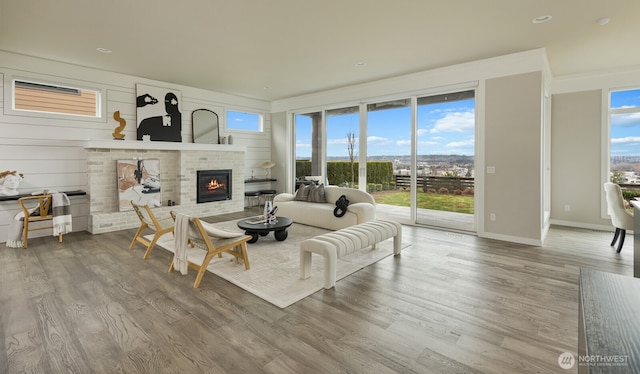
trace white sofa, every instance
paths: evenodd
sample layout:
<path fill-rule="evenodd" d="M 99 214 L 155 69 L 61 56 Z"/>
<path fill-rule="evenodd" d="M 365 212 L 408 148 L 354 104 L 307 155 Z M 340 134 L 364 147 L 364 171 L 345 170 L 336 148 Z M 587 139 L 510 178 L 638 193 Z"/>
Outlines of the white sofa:
<path fill-rule="evenodd" d="M 273 201 L 273 205 L 278 207 L 277 215 L 291 218 L 294 222 L 323 228 L 331 230 L 338 230 L 343 228 L 370 221 L 376 219 L 375 204 L 375 200 L 369 193 L 354 189 L 328 185 L 324 187 L 326 202 L 320 203 L 294 200 L 295 195 L 288 193 L 282 193 L 276 196 Z M 346 214 L 341 217 L 334 217 L 335 203 L 341 195 L 345 195 L 349 202 Z"/>

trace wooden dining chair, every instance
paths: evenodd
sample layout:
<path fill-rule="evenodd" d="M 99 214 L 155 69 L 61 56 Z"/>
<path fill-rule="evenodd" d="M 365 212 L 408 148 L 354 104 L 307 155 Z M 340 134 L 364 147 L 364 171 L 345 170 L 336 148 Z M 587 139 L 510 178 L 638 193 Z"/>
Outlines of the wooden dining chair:
<path fill-rule="evenodd" d="M 31 231 L 43 230 L 48 229 L 53 229 L 53 215 L 51 207 L 52 201 L 52 194 L 46 194 L 44 195 L 28 196 L 19 198 L 18 201 L 24 216 L 23 223 L 23 246 L 26 250 L 28 246 L 28 233 Z M 43 226 L 38 224 L 36 227 L 30 226 L 30 222 L 34 224 L 47 221 L 51 221 L 51 225 Z M 38 205 L 30 208 L 28 206 L 30 203 L 36 201 Z M 58 236 L 58 242 L 62 244 L 62 232 Z"/>
<path fill-rule="evenodd" d="M 174 231 L 173 221 L 168 219 L 163 223 L 159 220 L 156 217 L 148 205 L 139 205 L 131 201 L 131 203 L 140 221 L 140 225 L 130 245 L 129 249 L 133 249 L 137 242 L 146 246 L 146 250 L 143 258 L 147 259 L 158 241 L 163 235 L 175 232 Z M 142 235 L 146 230 L 150 230 L 154 232 L 153 236 L 150 240 Z"/>
<path fill-rule="evenodd" d="M 189 224 L 188 233 L 185 233 L 188 240 L 186 258 L 188 267 L 198 271 L 193 288 L 198 288 L 207 269 L 211 261 L 216 255 L 222 257 L 223 252 L 236 257 L 236 261 L 242 260 L 246 270 L 250 269 L 249 261 L 247 251 L 246 244 L 252 237 L 239 232 L 235 233 L 224 230 L 202 221 L 196 217 L 189 217 Z M 169 272 L 175 271 L 175 261 L 172 261 Z M 171 215 L 176 220 L 176 213 L 172 211 Z"/>

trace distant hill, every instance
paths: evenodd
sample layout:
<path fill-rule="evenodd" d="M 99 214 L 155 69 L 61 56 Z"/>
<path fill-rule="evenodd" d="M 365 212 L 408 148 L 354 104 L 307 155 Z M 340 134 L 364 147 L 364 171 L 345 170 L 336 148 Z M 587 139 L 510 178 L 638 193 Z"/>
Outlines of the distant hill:
<path fill-rule="evenodd" d="M 474 156 L 458 155 L 452 154 L 454 155 L 418 155 L 416 159 L 420 162 L 424 162 L 436 164 L 465 165 L 474 165 Z M 396 155 L 384 155 L 382 156 L 369 156 L 368 159 L 372 161 L 398 161 L 402 163 L 410 163 L 410 156 L 402 155 L 404 156 Z M 328 161 L 349 161 L 349 159 L 345 157 L 328 157 Z"/>

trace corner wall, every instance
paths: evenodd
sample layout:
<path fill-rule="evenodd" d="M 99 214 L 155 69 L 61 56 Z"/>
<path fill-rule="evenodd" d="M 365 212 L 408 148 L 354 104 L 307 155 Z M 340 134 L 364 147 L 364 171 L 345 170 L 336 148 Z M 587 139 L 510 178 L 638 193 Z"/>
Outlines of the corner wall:
<path fill-rule="evenodd" d="M 486 169 L 494 168 L 494 173 L 485 172 L 484 205 L 484 236 L 499 239 L 540 245 L 543 239 L 542 216 L 542 182 L 541 178 L 543 141 L 542 137 L 543 125 L 543 75 L 541 71 L 486 80 L 485 86 L 486 99 L 485 112 L 485 157 Z"/>
<path fill-rule="evenodd" d="M 554 223 L 575 226 L 579 221 L 581 227 L 602 228 L 607 228 L 611 226 L 610 220 L 601 218 L 600 201 L 603 196 L 603 187 L 601 181 L 601 144 L 602 90 L 597 90 L 586 91 L 553 95 L 553 103 L 552 152 L 553 156 L 552 179 L 552 188 L 555 192 L 552 196 L 552 219 Z M 565 211 L 565 206 L 569 206 L 569 211 Z"/>

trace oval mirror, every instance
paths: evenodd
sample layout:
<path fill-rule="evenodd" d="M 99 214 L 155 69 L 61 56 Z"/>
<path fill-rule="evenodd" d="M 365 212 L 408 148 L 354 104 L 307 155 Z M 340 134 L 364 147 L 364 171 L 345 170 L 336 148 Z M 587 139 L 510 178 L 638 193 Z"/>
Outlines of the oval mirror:
<path fill-rule="evenodd" d="M 219 130 L 218 115 L 213 111 L 206 109 L 197 109 L 192 112 L 192 121 L 193 143 L 219 144 Z"/>

